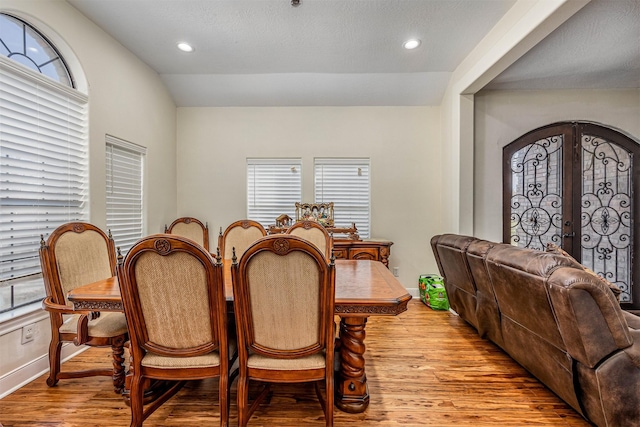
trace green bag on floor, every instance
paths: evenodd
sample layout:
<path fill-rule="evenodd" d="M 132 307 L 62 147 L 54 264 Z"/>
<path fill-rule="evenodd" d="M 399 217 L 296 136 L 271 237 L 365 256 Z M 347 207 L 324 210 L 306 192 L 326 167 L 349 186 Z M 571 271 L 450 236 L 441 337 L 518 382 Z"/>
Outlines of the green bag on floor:
<path fill-rule="evenodd" d="M 432 275 L 421 275 L 419 279 L 419 284 L 420 296 L 423 303 L 435 310 L 449 310 L 449 303 L 442 277 L 430 274 Z"/>

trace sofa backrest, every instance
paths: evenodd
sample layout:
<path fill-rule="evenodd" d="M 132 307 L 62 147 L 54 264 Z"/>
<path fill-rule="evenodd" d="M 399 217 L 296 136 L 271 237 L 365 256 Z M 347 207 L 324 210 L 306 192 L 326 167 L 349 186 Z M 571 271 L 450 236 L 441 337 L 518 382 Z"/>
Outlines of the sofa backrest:
<path fill-rule="evenodd" d="M 505 316 L 559 348 L 564 348 L 564 344 L 555 320 L 547 292 L 546 282 L 551 273 L 560 266 L 568 266 L 576 268 L 575 263 L 563 256 L 529 249 L 518 248 L 508 244 L 498 244 L 487 254 L 486 263 L 496 297 L 502 316 Z"/>
<path fill-rule="evenodd" d="M 466 251 L 469 245 L 478 239 L 473 237 L 450 234 L 436 235 L 431 240 L 431 244 L 436 261 L 441 275 L 444 279 L 445 287 L 451 308 L 459 314 L 461 318 L 468 322 L 478 329 L 478 322 L 476 314 L 476 287 L 471 276 L 467 262 L 466 255 Z"/>
<path fill-rule="evenodd" d="M 568 403 L 576 410 L 581 411 L 574 387 L 573 364 L 562 339 L 549 298 L 547 283 L 549 276 L 560 266 L 571 267 L 579 273 L 579 264 L 563 256 L 529 249 L 525 249 L 506 244 L 498 244 L 486 254 L 486 266 L 500 311 L 503 339 L 503 348 L 517 361 Z"/>
<path fill-rule="evenodd" d="M 577 272 L 570 268 L 558 268 L 551 276 L 548 284 L 550 297 L 557 319 L 561 335 L 569 353 L 572 357 L 588 367 L 593 368 L 602 360 L 617 350 L 626 348 L 633 344 L 633 339 L 623 312 L 613 293 L 599 280 L 589 273 L 582 271 Z"/>
<path fill-rule="evenodd" d="M 479 336 L 488 338 L 501 347 L 503 347 L 503 340 L 501 326 L 501 319 L 500 312 L 494 292 L 490 277 L 486 266 L 485 259 L 489 251 L 498 244 L 484 240 L 474 240 L 468 247 L 466 253 L 467 263 L 469 267 L 473 281 L 476 287 L 476 297 L 477 301 L 476 314 L 478 325 Z"/>

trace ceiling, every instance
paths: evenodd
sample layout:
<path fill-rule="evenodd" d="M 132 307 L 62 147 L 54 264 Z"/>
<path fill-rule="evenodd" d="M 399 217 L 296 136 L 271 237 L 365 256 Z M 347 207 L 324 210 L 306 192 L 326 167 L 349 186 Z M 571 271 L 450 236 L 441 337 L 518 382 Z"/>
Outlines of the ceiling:
<path fill-rule="evenodd" d="M 439 105 L 453 71 L 478 43 L 514 4 L 516 0 L 302 0 L 296 8 L 287 0 L 66 0 L 157 72 L 179 107 L 224 106 L 390 106 Z M 640 0 L 593 0 L 490 83 L 488 89 L 518 89 L 611 87 L 640 88 Z M 415 50 L 405 50 L 401 43 L 410 38 L 419 38 L 423 43 Z M 192 53 L 180 52 L 175 45 L 180 41 L 187 41 L 196 48 Z"/>
<path fill-rule="evenodd" d="M 640 88 L 640 0 L 593 0 L 579 11 L 484 88 L 489 89 L 513 89 L 517 90 L 538 89 L 586 89 L 609 88 Z"/>

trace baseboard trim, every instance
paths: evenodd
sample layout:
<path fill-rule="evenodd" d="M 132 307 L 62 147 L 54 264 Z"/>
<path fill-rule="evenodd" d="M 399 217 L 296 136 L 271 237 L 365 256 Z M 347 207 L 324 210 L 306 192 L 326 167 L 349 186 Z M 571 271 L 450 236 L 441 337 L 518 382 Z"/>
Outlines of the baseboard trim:
<path fill-rule="evenodd" d="M 36 359 L 4 375 L 0 380 L 0 399 L 1 399 L 17 390 L 23 386 L 38 378 L 49 371 L 48 354 L 44 354 Z M 61 361 L 63 362 L 88 349 L 88 346 L 76 346 L 72 344 L 64 344 L 61 351 Z"/>

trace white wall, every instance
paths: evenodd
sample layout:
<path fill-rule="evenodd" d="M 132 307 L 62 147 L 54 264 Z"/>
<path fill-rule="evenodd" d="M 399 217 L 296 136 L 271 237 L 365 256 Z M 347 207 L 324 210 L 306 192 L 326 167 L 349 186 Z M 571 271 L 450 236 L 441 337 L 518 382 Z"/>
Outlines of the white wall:
<path fill-rule="evenodd" d="M 246 218 L 246 157 L 302 157 L 303 201 L 313 202 L 313 157 L 343 156 L 348 157 L 371 157 L 371 238 L 384 238 L 396 242 L 391 248 L 390 267 L 399 266 L 400 280 L 406 288 L 416 288 L 419 274 L 437 271 L 429 243 L 430 238 L 439 232 L 443 216 L 449 213 L 441 204 L 441 184 L 442 168 L 440 162 L 440 113 L 438 107 L 316 107 L 274 108 L 178 108 L 178 214 L 194 216 L 209 223 L 212 242 L 216 242 L 219 227 L 225 228 L 233 221 Z"/>
<path fill-rule="evenodd" d="M 56 44 L 70 64 L 73 72 L 89 95 L 90 207 L 90 221 L 104 229 L 106 220 L 105 171 L 105 134 L 109 134 L 147 147 L 146 178 L 145 192 L 147 232 L 160 232 L 165 222 L 176 216 L 175 154 L 176 108 L 169 94 L 156 73 L 66 2 L 61 0 L 1 0 L 0 10 L 14 14 L 32 23 Z M 38 322 L 39 333 L 35 341 L 24 345 L 20 345 L 19 330 L 11 332 L 4 328 L 0 337 L 0 394 L 9 387 L 7 382 L 1 382 L 22 366 L 27 366 L 46 353 L 48 344 L 48 319 Z"/>
<path fill-rule="evenodd" d="M 640 90 L 636 89 L 620 90 L 540 91 L 484 91 L 475 95 L 475 119 L 474 228 L 474 236 L 495 241 L 502 241 L 502 170 L 501 163 L 503 147 L 527 132 L 548 124 L 563 121 L 587 121 L 596 122 L 619 130 L 640 142 Z"/>

